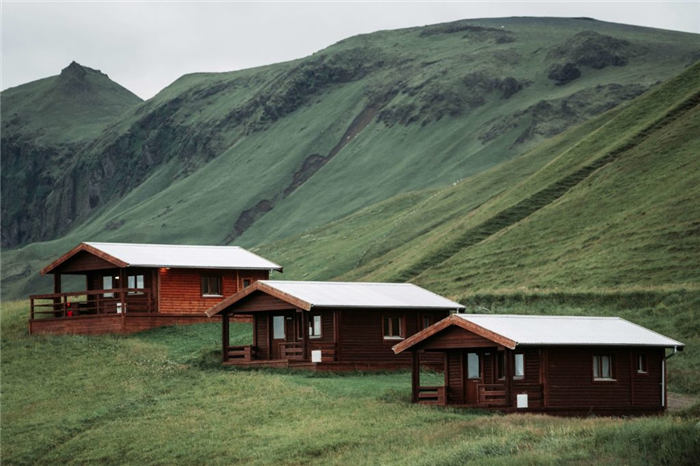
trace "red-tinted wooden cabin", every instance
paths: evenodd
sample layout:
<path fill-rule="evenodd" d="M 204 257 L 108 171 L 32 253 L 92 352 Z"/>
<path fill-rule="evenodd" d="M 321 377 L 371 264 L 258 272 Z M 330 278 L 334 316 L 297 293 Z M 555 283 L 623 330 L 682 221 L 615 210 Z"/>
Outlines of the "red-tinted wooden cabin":
<path fill-rule="evenodd" d="M 52 274 L 54 279 L 54 293 L 31 296 L 30 333 L 76 333 L 80 334 L 129 333 L 159 326 L 202 322 L 206 320 L 202 312 L 259 280 L 268 279 L 272 270 L 282 271 L 282 267 L 239 247 L 140 244 L 118 243 L 92 243 L 82 243 L 43 269 L 40 274 Z M 62 292 L 62 278 L 66 275 L 81 275 L 85 277 L 84 289 L 70 292 Z"/>
<path fill-rule="evenodd" d="M 318 370 L 390 369 L 411 366 L 410 356 L 395 357 L 392 346 L 445 317 L 451 312 L 463 309 L 461 305 L 412 284 L 285 281 L 260 281 L 229 298 L 206 312 L 208 316 L 222 315 L 222 358 L 225 364 L 256 366 L 290 367 Z M 238 315 L 253 315 L 253 340 L 251 345 L 235 346 L 230 344 L 229 331 L 229 319 Z M 442 360 L 439 356 L 432 361 L 441 366 Z M 430 364 L 430 357 L 423 362 Z"/>
<path fill-rule="evenodd" d="M 659 413 L 666 409 L 666 359 L 683 348 L 683 344 L 625 320 L 614 317 L 584 317 L 454 314 L 395 346 L 394 350 L 398 356 L 413 355 L 413 402 L 523 412 L 540 412 L 563 415 L 583 415 L 591 413 L 607 415 L 638 415 Z M 440 355 L 444 362 L 444 386 L 420 386 L 420 359 Z M 666 356 L 666 348 L 674 350 Z"/>

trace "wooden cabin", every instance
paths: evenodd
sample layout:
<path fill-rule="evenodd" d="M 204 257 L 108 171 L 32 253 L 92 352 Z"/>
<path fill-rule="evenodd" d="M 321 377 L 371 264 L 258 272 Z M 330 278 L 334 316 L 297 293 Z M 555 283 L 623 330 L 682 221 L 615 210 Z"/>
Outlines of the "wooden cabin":
<path fill-rule="evenodd" d="M 399 356 L 412 355 L 413 366 L 412 387 L 412 402 L 522 412 L 539 412 L 563 415 L 583 415 L 591 413 L 606 415 L 638 415 L 659 413 L 666 409 L 666 359 L 683 349 L 683 344 L 620 318 L 612 317 L 582 317 L 454 314 L 394 346 L 394 352 Z M 420 377 L 421 358 L 433 358 L 437 353 L 442 357 L 444 368 L 444 386 L 421 386 Z M 674 351 L 666 355 L 668 347 Z"/>
<path fill-rule="evenodd" d="M 452 312 L 463 309 L 461 305 L 411 284 L 320 282 L 262 280 L 223 301 L 205 313 L 209 316 L 222 315 L 222 357 L 224 364 L 252 366 L 294 367 L 315 370 L 391 369 L 399 367 L 411 367 L 410 355 L 395 357 L 392 349 L 394 345 L 447 316 Z M 238 315 L 253 315 L 253 344 L 242 346 L 230 345 L 229 318 Z M 442 365 L 442 357 L 433 359 L 436 364 Z"/>
<path fill-rule="evenodd" d="M 240 247 L 105 243 L 86 242 L 79 245 L 43 269 L 41 275 L 53 274 L 54 293 L 31 296 L 30 333 L 76 333 L 81 334 L 128 333 L 160 326 L 201 322 L 206 321 L 204 311 L 259 280 L 268 279 L 272 270 L 282 271 L 282 267 Z M 81 275 L 85 277 L 84 288 L 65 293 L 62 289 L 62 277 L 67 275 Z"/>

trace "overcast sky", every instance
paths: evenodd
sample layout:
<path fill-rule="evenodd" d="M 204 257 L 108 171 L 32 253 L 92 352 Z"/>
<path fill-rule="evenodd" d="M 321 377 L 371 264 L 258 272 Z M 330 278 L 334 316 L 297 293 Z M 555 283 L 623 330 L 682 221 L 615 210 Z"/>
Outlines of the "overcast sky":
<path fill-rule="evenodd" d="M 356 34 L 471 18 L 521 16 L 593 17 L 600 20 L 691 32 L 700 33 L 700 3 L 695 1 L 677 2 L 543 2 L 359 3 L 125 3 L 12 3 L 4 1 L 2 5 L 2 89 L 58 73 L 72 61 L 100 70 L 144 99 L 149 98 L 182 75 L 191 72 L 236 70 L 303 57 L 345 38 Z"/>

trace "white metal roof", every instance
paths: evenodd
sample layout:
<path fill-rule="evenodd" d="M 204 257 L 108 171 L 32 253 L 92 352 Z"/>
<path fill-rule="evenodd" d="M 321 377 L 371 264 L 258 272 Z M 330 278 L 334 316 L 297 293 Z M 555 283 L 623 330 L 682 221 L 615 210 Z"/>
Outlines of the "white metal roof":
<path fill-rule="evenodd" d="M 134 267 L 204 268 L 229 269 L 281 270 L 282 267 L 247 250 L 236 246 L 209 246 L 175 245 L 122 243 L 87 242 L 85 243 Z"/>
<path fill-rule="evenodd" d="M 414 308 L 456 310 L 465 308 L 460 304 L 412 284 L 349 282 L 288 281 L 272 280 L 263 280 L 262 283 L 310 304 L 314 307 L 355 308 L 399 308 L 403 309 Z"/>
<path fill-rule="evenodd" d="M 618 317 L 558 316 L 501 315 L 464 314 L 455 314 L 459 317 L 490 331 L 514 341 L 519 345 L 585 345 L 620 346 L 631 345 L 640 346 L 683 347 L 683 343 L 664 336 L 651 330 Z"/>

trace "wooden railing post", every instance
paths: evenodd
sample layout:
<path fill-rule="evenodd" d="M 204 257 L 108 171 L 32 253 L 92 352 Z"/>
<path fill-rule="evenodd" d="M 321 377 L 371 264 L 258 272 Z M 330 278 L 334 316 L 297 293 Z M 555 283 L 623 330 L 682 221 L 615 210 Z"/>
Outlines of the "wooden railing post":
<path fill-rule="evenodd" d="M 34 320 L 34 299 L 32 298 L 30 298 L 30 320 Z"/>
<path fill-rule="evenodd" d="M 419 396 L 418 397 L 420 386 L 420 358 L 418 352 L 415 350 L 411 350 L 412 360 L 412 402 L 414 403 L 418 402 Z"/>
<path fill-rule="evenodd" d="M 229 312 L 225 311 L 221 313 L 222 317 L 222 358 L 223 362 L 227 362 L 229 358 L 229 348 L 230 344 L 229 327 Z"/>

